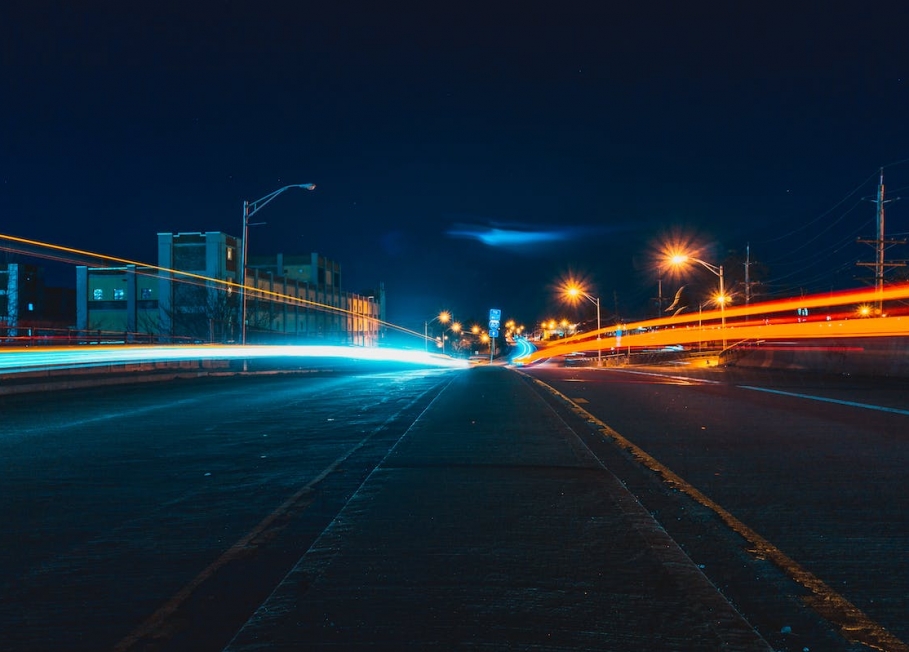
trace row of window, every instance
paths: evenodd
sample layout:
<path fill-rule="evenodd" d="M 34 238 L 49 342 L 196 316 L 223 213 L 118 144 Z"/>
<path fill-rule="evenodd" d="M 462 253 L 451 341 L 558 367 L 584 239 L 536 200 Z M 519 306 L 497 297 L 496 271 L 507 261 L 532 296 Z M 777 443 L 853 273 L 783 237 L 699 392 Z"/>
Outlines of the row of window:
<path fill-rule="evenodd" d="M 126 300 L 126 290 L 122 288 L 114 288 L 112 300 Z M 95 288 L 92 292 L 92 296 L 93 300 L 100 301 L 105 300 L 105 290 L 101 288 Z M 140 298 L 146 300 L 152 298 L 152 288 L 140 288 Z"/>

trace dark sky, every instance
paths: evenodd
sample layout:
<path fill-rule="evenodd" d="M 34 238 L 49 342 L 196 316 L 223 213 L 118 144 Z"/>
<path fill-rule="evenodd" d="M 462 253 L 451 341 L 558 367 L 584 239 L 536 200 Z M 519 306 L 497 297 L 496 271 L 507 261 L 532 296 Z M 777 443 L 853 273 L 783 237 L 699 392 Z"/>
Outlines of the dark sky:
<path fill-rule="evenodd" d="M 731 282 L 745 267 L 733 263 L 749 243 L 766 291 L 777 297 L 860 285 L 873 251 L 855 238 L 873 236 L 877 169 L 884 165 L 888 194 L 909 188 L 909 41 L 902 3 L 574 2 L 401 3 L 395 2 L 55 2 L 11 0 L 0 6 L 2 93 L 0 97 L 0 232 L 155 263 L 156 232 L 220 230 L 240 236 L 242 205 L 289 183 L 315 182 L 315 192 L 289 191 L 262 210 L 250 235 L 251 254 L 318 252 L 342 263 L 344 289 L 359 292 L 386 282 L 389 320 L 413 328 L 445 307 L 462 319 L 483 318 L 492 306 L 525 323 L 572 312 L 558 306 L 550 286 L 570 271 L 589 279 L 588 291 L 603 301 L 604 319 L 651 317 L 659 274 L 652 269 L 653 250 L 668 233 L 692 242 L 710 263 L 726 263 Z M 887 234 L 909 232 L 909 204 L 888 204 Z M 887 255 L 909 259 L 906 246 Z"/>

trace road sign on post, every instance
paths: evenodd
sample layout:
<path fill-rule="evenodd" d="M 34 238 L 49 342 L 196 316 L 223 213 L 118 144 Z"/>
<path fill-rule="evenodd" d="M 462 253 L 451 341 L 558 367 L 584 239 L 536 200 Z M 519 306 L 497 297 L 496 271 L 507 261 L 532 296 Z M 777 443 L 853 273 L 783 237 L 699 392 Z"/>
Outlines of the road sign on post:
<path fill-rule="evenodd" d="M 489 314 L 489 329 L 498 329 L 500 325 L 501 317 L 501 309 L 490 309 Z"/>
<path fill-rule="evenodd" d="M 490 362 L 492 362 L 494 357 L 496 339 L 499 335 L 499 330 L 501 319 L 501 309 L 490 309 L 489 314 L 489 327 L 490 349 Z"/>

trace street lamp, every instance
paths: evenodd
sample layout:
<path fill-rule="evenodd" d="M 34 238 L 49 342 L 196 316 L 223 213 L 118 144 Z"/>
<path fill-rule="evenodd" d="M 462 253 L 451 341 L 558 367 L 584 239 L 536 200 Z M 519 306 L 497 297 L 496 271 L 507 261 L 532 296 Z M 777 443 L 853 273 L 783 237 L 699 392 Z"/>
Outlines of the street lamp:
<path fill-rule="evenodd" d="M 453 322 L 449 329 L 454 335 L 452 346 L 453 353 L 460 350 L 460 341 L 459 337 L 462 330 L 462 325 L 458 322 Z M 458 344 L 457 349 L 455 346 L 455 338 L 457 338 Z M 444 344 L 444 331 L 443 333 L 443 346 Z"/>
<path fill-rule="evenodd" d="M 301 188 L 307 190 L 313 190 L 316 186 L 312 183 L 305 184 L 294 184 L 285 186 L 253 202 L 244 201 L 243 206 L 242 241 L 242 250 L 240 263 L 241 275 L 241 283 L 240 287 L 241 297 L 241 313 L 240 320 L 241 344 L 246 345 L 246 323 L 247 305 L 246 300 L 247 264 L 247 247 L 249 220 L 253 215 L 279 195 L 290 188 Z M 256 223 L 256 225 L 265 223 Z"/>
<path fill-rule="evenodd" d="M 677 254 L 670 257 L 670 262 L 674 265 L 679 266 L 689 261 L 698 263 L 719 277 L 719 294 L 716 299 L 720 306 L 721 316 L 721 328 L 723 349 L 725 349 L 727 344 L 725 329 L 725 310 L 726 298 L 724 286 L 724 278 L 723 265 L 715 266 L 700 259 L 683 254 Z"/>
<path fill-rule="evenodd" d="M 573 285 L 568 287 L 565 291 L 569 297 L 574 298 L 582 297 L 590 301 L 596 305 L 597 313 L 597 366 L 601 368 L 602 364 L 601 333 L 601 323 L 600 300 L 598 297 L 594 297 L 582 290 L 577 286 Z"/>
<path fill-rule="evenodd" d="M 443 310 L 434 318 L 428 321 L 424 321 L 424 349 L 428 352 L 428 325 L 436 321 L 438 321 L 443 324 L 448 323 L 451 319 L 451 313 Z M 444 355 L 444 330 L 443 328 L 442 339 L 442 352 Z"/>

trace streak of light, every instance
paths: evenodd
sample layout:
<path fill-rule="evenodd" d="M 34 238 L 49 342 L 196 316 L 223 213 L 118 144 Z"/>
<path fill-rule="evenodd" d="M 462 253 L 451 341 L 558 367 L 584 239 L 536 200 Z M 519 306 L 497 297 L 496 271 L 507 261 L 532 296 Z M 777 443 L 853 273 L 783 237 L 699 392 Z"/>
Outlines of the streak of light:
<path fill-rule="evenodd" d="M 726 309 L 726 329 L 721 328 L 721 312 L 716 310 L 662 318 L 604 328 L 599 331 L 601 338 L 599 345 L 604 351 L 700 344 L 727 339 L 734 343 L 808 339 L 909 336 L 909 314 L 885 316 L 861 318 L 856 308 L 863 304 L 909 299 L 909 283 L 887 287 L 882 292 L 876 288 L 773 301 Z M 570 353 L 596 350 L 596 332 L 592 331 L 566 338 L 518 360 L 523 363 Z M 811 318 L 797 318 L 798 310 L 810 312 Z M 828 309 L 840 307 L 836 312 Z M 841 306 L 851 307 L 844 311 Z"/>
<path fill-rule="evenodd" d="M 141 346 L 117 345 L 116 346 L 44 347 L 37 349 L 13 349 L 0 353 L 0 373 L 12 373 L 51 369 L 63 369 L 121 364 L 135 364 L 161 362 L 210 360 L 262 359 L 266 358 L 300 361 L 323 359 L 399 362 L 425 366 L 459 368 L 468 366 L 467 361 L 417 350 L 336 346 L 250 345 L 244 346 L 230 345 Z"/>
<path fill-rule="evenodd" d="M 528 356 L 536 350 L 536 347 L 529 342 L 526 338 L 519 337 L 514 339 L 517 349 L 511 357 L 511 361 L 522 359 Z"/>

